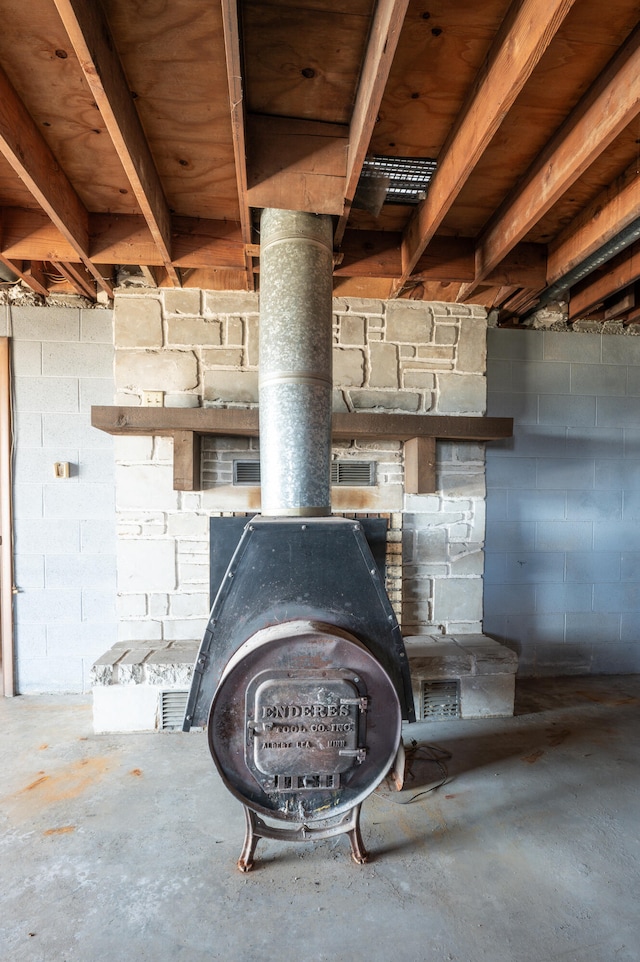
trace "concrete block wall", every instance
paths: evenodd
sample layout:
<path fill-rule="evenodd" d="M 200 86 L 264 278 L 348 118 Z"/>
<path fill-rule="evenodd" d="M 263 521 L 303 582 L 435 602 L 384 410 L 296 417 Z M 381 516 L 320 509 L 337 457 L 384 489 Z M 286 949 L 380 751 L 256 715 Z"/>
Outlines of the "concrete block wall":
<path fill-rule="evenodd" d="M 515 331 L 491 329 L 488 338 L 488 414 L 515 417 L 514 439 L 487 445 L 487 521 L 484 631 L 519 651 L 520 674 L 539 675 L 639 672 L 640 664 L 640 404 L 640 337 L 634 335 L 545 331 Z"/>
<path fill-rule="evenodd" d="M 172 442 L 162 438 L 115 438 L 118 535 L 118 611 L 120 640 L 187 640 L 201 637 L 208 617 L 208 518 L 213 513 L 259 511 L 259 489 L 231 484 L 233 458 L 259 458 L 257 441 L 207 438 L 202 449 L 203 491 L 190 493 L 172 491 Z M 455 305 L 337 298 L 334 302 L 334 410 L 482 415 L 486 407 L 486 317 L 484 309 Z M 377 461 L 377 486 L 370 488 L 333 488 L 333 511 L 357 513 L 400 512 L 404 507 L 403 630 L 413 633 L 429 626 L 442 626 L 442 630 L 478 632 L 482 616 L 482 546 L 484 538 L 484 445 L 464 443 L 438 444 L 438 493 L 404 498 L 402 446 L 399 442 L 336 444 L 333 456 Z M 248 407 L 258 403 L 258 302 L 256 294 L 159 290 L 117 293 L 115 302 L 116 404 L 140 405 L 143 390 L 163 390 L 166 405 Z"/>
<path fill-rule="evenodd" d="M 18 692 L 23 693 L 42 691 L 78 691 L 90 688 L 90 669 L 94 660 L 117 639 L 115 604 L 116 558 L 113 445 L 111 437 L 90 427 L 90 406 L 113 403 L 113 311 L 104 309 L 0 305 L 0 310 L 0 334 L 11 337 L 15 455 L 14 459 L 15 639 Z M 54 477 L 54 462 L 70 463 L 69 479 Z"/>

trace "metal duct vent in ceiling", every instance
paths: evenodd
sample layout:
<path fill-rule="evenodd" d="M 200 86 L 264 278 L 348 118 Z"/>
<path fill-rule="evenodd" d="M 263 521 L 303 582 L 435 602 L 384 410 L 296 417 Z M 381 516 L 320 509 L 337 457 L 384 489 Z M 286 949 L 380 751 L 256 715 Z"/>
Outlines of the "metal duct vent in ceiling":
<path fill-rule="evenodd" d="M 343 460 L 331 462 L 331 484 L 341 486 L 375 486 L 375 462 Z M 233 485 L 251 485 L 256 486 L 260 484 L 260 462 L 256 460 L 233 460 Z"/>
<path fill-rule="evenodd" d="M 426 192 L 437 166 L 436 160 L 431 158 L 409 158 L 378 156 L 373 156 L 366 159 L 363 166 L 353 206 L 372 211 L 379 210 L 384 203 L 395 204 L 416 205 L 426 196 Z"/>

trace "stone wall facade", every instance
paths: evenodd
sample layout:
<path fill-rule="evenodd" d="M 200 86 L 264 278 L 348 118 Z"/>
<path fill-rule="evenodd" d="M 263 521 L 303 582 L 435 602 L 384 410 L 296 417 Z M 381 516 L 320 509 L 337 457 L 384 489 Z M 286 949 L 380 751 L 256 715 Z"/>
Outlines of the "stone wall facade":
<path fill-rule="evenodd" d="M 203 447 L 201 492 L 177 492 L 172 489 L 172 441 L 164 438 L 124 437 L 115 438 L 118 539 L 118 608 L 120 641 L 185 640 L 201 638 L 208 616 L 208 520 L 211 515 L 259 511 L 260 488 L 232 484 L 233 459 L 259 459 L 257 439 L 206 438 Z M 484 523 L 484 444 L 442 442 L 437 445 L 437 493 L 404 496 L 403 449 L 399 441 L 336 443 L 333 458 L 376 461 L 376 484 L 371 487 L 333 487 L 333 511 L 348 514 L 389 514 L 392 520 L 390 543 L 403 546 L 401 623 L 406 634 L 436 629 L 443 632 L 477 632 L 481 630 Z M 486 403 L 486 318 L 484 309 L 461 305 L 337 298 L 334 302 L 334 411 L 483 415 Z M 115 404 L 140 405 L 145 391 L 163 391 L 166 406 L 252 407 L 258 404 L 258 297 L 253 294 L 190 290 L 124 291 L 115 298 Z"/>

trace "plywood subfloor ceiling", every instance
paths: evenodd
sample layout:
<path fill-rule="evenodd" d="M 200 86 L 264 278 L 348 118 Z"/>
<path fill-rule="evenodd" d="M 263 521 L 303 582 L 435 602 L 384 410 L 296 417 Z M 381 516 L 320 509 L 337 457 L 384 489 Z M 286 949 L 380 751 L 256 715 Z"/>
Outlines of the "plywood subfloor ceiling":
<path fill-rule="evenodd" d="M 505 321 L 525 317 L 535 306 L 563 297 L 572 316 L 636 320 L 640 315 L 640 30 L 635 0 L 374 0 L 45 0 L 0 0 L 0 256 L 5 283 L 17 278 L 43 296 L 71 290 L 90 298 L 111 296 L 122 265 L 151 285 L 239 289 L 259 288 L 259 212 L 268 206 L 331 214 L 335 222 L 335 288 L 336 294 L 468 301 L 499 310 Z M 380 177 L 363 190 L 363 168 L 373 156 L 436 160 L 435 175 L 410 203 L 390 203 Z"/>

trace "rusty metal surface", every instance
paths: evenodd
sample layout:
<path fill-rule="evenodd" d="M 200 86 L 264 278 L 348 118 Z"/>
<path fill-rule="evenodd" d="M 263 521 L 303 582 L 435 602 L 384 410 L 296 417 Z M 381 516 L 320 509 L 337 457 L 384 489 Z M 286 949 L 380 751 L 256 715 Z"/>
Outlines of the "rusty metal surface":
<path fill-rule="evenodd" d="M 357 521 L 335 517 L 307 520 L 257 518 L 247 525 L 214 602 L 197 659 L 185 719 L 185 729 L 206 724 L 211 703 L 225 666 L 236 650 L 250 637 L 263 628 L 295 619 L 322 621 L 349 632 L 378 659 L 394 684 L 406 720 L 415 721 L 414 706 L 406 654 L 399 625 L 362 529 Z"/>
<path fill-rule="evenodd" d="M 298 620 L 261 630 L 238 650 L 227 667 L 212 703 L 208 726 L 209 746 L 216 765 L 229 790 L 246 805 L 259 812 L 286 821 L 308 822 L 340 815 L 362 801 L 378 785 L 395 760 L 401 735 L 401 710 L 394 686 L 383 667 L 353 636 L 330 625 Z"/>

